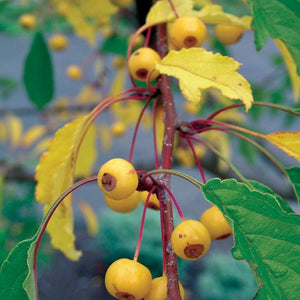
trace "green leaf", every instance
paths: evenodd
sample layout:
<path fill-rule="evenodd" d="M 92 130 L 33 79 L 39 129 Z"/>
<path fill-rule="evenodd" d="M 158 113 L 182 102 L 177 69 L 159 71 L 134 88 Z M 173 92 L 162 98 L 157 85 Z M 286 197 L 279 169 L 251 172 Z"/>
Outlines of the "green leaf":
<path fill-rule="evenodd" d="M 127 39 L 126 37 L 118 36 L 115 35 L 110 37 L 105 40 L 104 41 L 101 46 L 101 51 L 104 53 L 112 53 L 118 55 L 122 55 L 120 56 L 126 57 L 127 51 Z"/>
<path fill-rule="evenodd" d="M 231 179 L 222 181 L 219 179 L 212 179 L 203 186 L 203 191 L 206 199 L 219 207 L 233 227 L 235 244 L 232 250 L 233 256 L 237 259 L 243 259 L 247 260 L 256 277 L 258 288 L 256 299 L 299 299 L 300 291 L 300 250 L 300 217 L 294 213 L 285 211 L 278 199 L 275 193 L 266 191 L 263 186 L 259 184 L 251 189 L 245 184 L 236 182 L 238 181 Z"/>
<path fill-rule="evenodd" d="M 292 168 L 287 168 L 285 169 L 288 175 L 289 180 L 293 187 L 298 200 L 299 206 L 300 204 L 300 168 L 298 167 L 290 167 Z"/>
<path fill-rule="evenodd" d="M 42 109 L 51 101 L 54 93 L 54 85 L 52 64 L 51 59 L 48 48 L 43 36 L 41 32 L 36 32 L 33 39 L 31 47 L 25 61 L 24 69 L 23 74 L 23 78 L 26 90 L 29 97 L 31 101 L 35 104 L 37 108 Z"/>
<path fill-rule="evenodd" d="M 0 299 L 12 300 L 35 299 L 34 277 L 32 265 L 33 265 L 33 253 L 34 247 L 36 243 L 36 238 L 34 238 L 22 241 L 14 248 L 12 250 L 7 258 L 3 263 L 0 270 Z M 26 294 L 25 289 L 27 290 L 28 296 Z M 26 261 L 28 256 L 28 262 Z"/>
<path fill-rule="evenodd" d="M 269 1 L 261 0 L 248 0 L 252 7 L 253 19 L 252 25 L 254 29 L 256 49 L 260 50 L 264 46 L 269 36 L 274 39 L 279 39 L 286 45 L 296 64 L 298 73 L 300 76 L 300 30 L 299 32 L 300 25 L 299 0 L 267 0 Z"/>

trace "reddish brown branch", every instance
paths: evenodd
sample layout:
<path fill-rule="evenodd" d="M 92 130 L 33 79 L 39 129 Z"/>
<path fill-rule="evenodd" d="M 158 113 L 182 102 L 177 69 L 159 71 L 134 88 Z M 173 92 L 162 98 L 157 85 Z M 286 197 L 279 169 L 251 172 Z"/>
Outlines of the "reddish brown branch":
<path fill-rule="evenodd" d="M 165 190 L 161 190 L 161 198 L 162 222 L 164 227 L 163 230 L 165 236 L 166 254 L 166 268 L 168 279 L 168 300 L 180 300 L 181 298 L 179 291 L 178 278 L 177 258 L 172 249 L 171 244 L 171 235 L 174 228 L 173 221 L 172 201 L 169 194 Z M 172 161 L 177 115 L 170 86 L 169 76 L 161 75 L 158 81 L 158 87 L 161 93 L 159 101 L 160 100 L 164 108 L 165 127 L 163 147 L 162 152 L 162 167 L 166 169 L 172 168 Z M 157 35 L 156 48 L 161 57 L 165 56 L 168 50 L 167 45 L 167 36 L 166 25 L 162 24 L 157 27 Z M 163 184 L 169 187 L 170 185 L 170 177 L 166 173 L 162 178 Z"/>

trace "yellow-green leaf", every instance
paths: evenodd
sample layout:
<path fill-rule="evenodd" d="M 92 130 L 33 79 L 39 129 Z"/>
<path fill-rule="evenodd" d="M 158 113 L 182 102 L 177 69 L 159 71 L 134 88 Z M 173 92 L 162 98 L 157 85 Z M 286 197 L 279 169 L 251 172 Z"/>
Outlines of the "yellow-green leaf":
<path fill-rule="evenodd" d="M 281 53 L 287 68 L 291 81 L 292 84 L 294 97 L 295 101 L 299 100 L 300 90 L 300 77 L 297 73 L 297 67 L 293 58 L 283 42 L 278 39 L 274 40 L 277 46 Z"/>
<path fill-rule="evenodd" d="M 146 18 L 146 24 L 151 25 L 167 22 L 169 22 L 175 19 L 175 15 L 172 9 L 168 0 L 160 0 L 162 1 L 157 1 L 152 7 L 149 12 Z M 193 7 L 193 1 L 191 0 L 184 0 L 186 1 L 178 0 L 173 0 L 172 2 L 179 16 L 187 15 L 191 14 Z"/>
<path fill-rule="evenodd" d="M 248 30 L 252 29 L 251 28 L 251 25 L 252 17 L 248 16 L 245 16 L 240 18 L 234 15 L 230 14 L 224 12 L 222 6 L 216 5 L 208 5 L 204 7 L 199 11 L 193 11 L 193 15 L 195 15 L 199 17 L 204 23 L 211 24 L 218 24 L 220 23 L 225 24 L 229 24 L 233 25 L 240 26 Z"/>
<path fill-rule="evenodd" d="M 295 158 L 299 161 L 300 161 L 300 132 L 276 132 L 271 134 L 262 136 L 262 137 L 270 142 L 282 150 L 290 156 L 294 157 Z"/>
<path fill-rule="evenodd" d="M 75 172 L 76 177 L 83 177 L 81 178 L 87 177 L 91 175 L 93 166 L 97 156 L 96 145 L 96 140 L 97 134 L 95 125 L 91 125 L 88 130 L 82 143 L 78 154 L 76 166 L 76 174 Z"/>
<path fill-rule="evenodd" d="M 196 103 L 200 101 L 201 91 L 202 89 L 215 88 L 219 89 L 223 95 L 231 99 L 240 99 L 245 105 L 246 111 L 251 107 L 253 100 L 252 92 L 250 85 L 246 79 L 236 71 L 240 67 L 240 63 L 229 57 L 223 56 L 219 53 L 215 54 L 204 49 L 200 48 L 192 48 L 188 49 L 182 49 L 179 51 L 171 51 L 162 59 L 160 63 L 156 65 L 156 68 L 160 73 L 176 77 L 179 81 L 181 91 L 188 100 Z"/>
<path fill-rule="evenodd" d="M 44 205 L 44 214 L 48 211 L 52 203 L 66 190 L 72 185 L 73 181 L 76 157 L 79 145 L 83 136 L 87 117 L 82 117 L 67 124 L 62 128 L 56 132 L 47 152 L 43 154 L 37 167 L 36 172 L 36 176 L 37 184 L 35 193 L 37 201 Z M 50 235 L 52 246 L 56 249 L 61 250 L 70 260 L 78 260 L 82 252 L 75 250 L 75 237 L 73 231 L 73 221 L 72 200 L 69 196 L 60 205 L 51 219 L 46 229 Z"/>

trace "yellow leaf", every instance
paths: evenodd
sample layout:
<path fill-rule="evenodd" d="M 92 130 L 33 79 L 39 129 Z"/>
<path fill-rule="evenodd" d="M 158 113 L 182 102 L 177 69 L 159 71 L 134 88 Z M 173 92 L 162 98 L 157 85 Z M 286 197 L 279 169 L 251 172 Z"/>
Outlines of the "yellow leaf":
<path fill-rule="evenodd" d="M 62 128 L 57 131 L 49 146 L 49 150 L 42 155 L 36 170 L 36 176 L 37 184 L 35 192 L 37 201 L 44 205 L 44 213 L 46 213 L 55 200 L 68 188 L 73 184 L 74 170 L 78 148 L 84 133 L 87 117 L 82 117 L 67 124 Z M 60 250 L 71 260 L 78 260 L 82 252 L 75 250 L 75 237 L 73 231 L 73 222 L 72 199 L 69 195 L 60 205 L 52 217 L 46 229 L 50 235 L 53 247 Z"/>
<path fill-rule="evenodd" d="M 91 125 L 88 130 L 82 143 L 78 154 L 76 166 L 76 171 L 75 176 L 78 177 L 87 177 L 91 175 L 94 162 L 95 162 L 97 156 L 96 145 L 96 129 L 95 125 Z"/>
<path fill-rule="evenodd" d="M 274 40 L 281 53 L 287 68 L 291 81 L 292 84 L 294 97 L 294 98 L 296 102 L 299 98 L 300 92 L 300 77 L 297 73 L 297 68 L 294 60 L 285 45 L 281 40 L 277 39 Z"/>
<path fill-rule="evenodd" d="M 86 221 L 88 234 L 92 237 L 96 236 L 97 232 L 98 234 L 99 227 L 97 217 L 94 211 L 91 206 L 87 203 L 83 201 L 82 200 L 79 204 L 79 207 Z"/>
<path fill-rule="evenodd" d="M 98 127 L 98 132 L 100 136 L 101 140 L 102 149 L 105 151 L 107 151 L 111 149 L 112 140 L 111 139 L 110 129 L 107 124 L 103 124 Z"/>
<path fill-rule="evenodd" d="M 42 136 L 45 134 L 47 130 L 45 126 L 43 125 L 36 125 L 31 127 L 24 133 L 24 135 L 22 141 L 22 146 L 27 147 L 29 147 L 30 146 Z"/>
<path fill-rule="evenodd" d="M 146 24 L 151 25 L 162 23 L 169 22 L 175 19 L 175 15 L 170 5 L 168 0 L 160 0 L 155 3 L 151 8 L 146 18 Z M 172 0 L 173 4 L 179 16 L 188 15 L 192 11 L 193 5 L 193 1 L 191 0 L 184 0 L 186 1 L 178 0 Z"/>
<path fill-rule="evenodd" d="M 191 48 L 189 49 L 182 49 L 178 51 L 171 50 L 156 66 L 156 68 L 160 73 L 173 76 L 179 79 L 179 86 L 184 96 L 190 101 L 197 103 L 200 101 L 201 95 L 201 89 L 207 89 L 213 87 L 219 89 L 223 95 L 231 99 L 241 99 L 244 104 L 247 112 L 251 106 L 253 101 L 252 91 L 250 85 L 246 79 L 236 71 L 241 64 L 229 57 L 223 56 L 219 53 L 215 54 L 204 49 L 200 48 Z"/>
<path fill-rule="evenodd" d="M 224 12 L 222 6 L 216 5 L 208 5 L 204 7 L 199 11 L 193 11 L 192 15 L 195 15 L 201 19 L 204 23 L 211 24 L 229 24 L 233 25 L 240 26 L 248 30 L 252 29 L 251 28 L 252 17 L 248 16 L 245 16 L 240 18 L 234 15 L 230 14 Z"/>
<path fill-rule="evenodd" d="M 52 0 L 52 3 L 59 12 L 59 9 L 63 3 L 64 7 L 64 11 L 63 15 L 72 26 L 74 31 L 78 36 L 86 39 L 91 45 L 95 45 L 95 40 L 98 27 L 98 21 L 104 17 L 109 16 L 114 13 L 118 11 L 117 7 L 111 4 L 110 0 L 76 0 L 78 1 L 70 0 Z"/>
<path fill-rule="evenodd" d="M 12 115 L 7 116 L 6 119 L 7 128 L 8 134 L 10 137 L 10 143 L 12 147 L 17 147 L 19 144 L 21 140 L 23 129 L 23 124 L 21 119 L 16 116 L 11 114 Z"/>
<path fill-rule="evenodd" d="M 270 142 L 279 148 L 290 156 L 294 157 L 295 158 L 299 161 L 300 161 L 300 132 L 276 132 L 271 134 L 262 136 L 262 137 Z"/>

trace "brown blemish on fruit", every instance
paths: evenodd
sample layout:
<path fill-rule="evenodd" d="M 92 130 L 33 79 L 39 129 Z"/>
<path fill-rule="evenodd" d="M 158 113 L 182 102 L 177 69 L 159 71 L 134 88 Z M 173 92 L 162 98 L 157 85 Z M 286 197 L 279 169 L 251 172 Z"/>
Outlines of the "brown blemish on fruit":
<path fill-rule="evenodd" d="M 137 298 L 133 295 L 125 292 L 116 292 L 116 295 L 118 299 L 130 300 L 134 300 Z"/>
<path fill-rule="evenodd" d="M 128 174 L 132 174 L 136 173 L 135 169 L 131 169 L 128 173 Z"/>
<path fill-rule="evenodd" d="M 215 77 L 214 75 L 212 78 L 213 81 L 216 81 L 217 79 L 216 75 Z"/>
<path fill-rule="evenodd" d="M 107 191 L 112 191 L 115 187 L 117 183 L 117 182 L 116 178 L 110 174 L 106 173 L 104 173 L 102 177 L 101 181 L 103 188 Z"/>
<path fill-rule="evenodd" d="M 148 74 L 148 70 L 144 68 L 141 68 L 137 70 L 136 73 L 137 78 L 142 79 L 146 79 Z"/>
<path fill-rule="evenodd" d="M 197 43 L 197 38 L 196 38 L 193 36 L 187 36 L 184 40 L 183 42 L 185 46 L 185 47 L 189 48 L 195 46 Z"/>
<path fill-rule="evenodd" d="M 140 53 L 141 52 L 137 51 L 136 52 L 135 51 L 133 55 L 136 56 L 140 55 Z"/>
<path fill-rule="evenodd" d="M 221 236 L 216 238 L 216 240 L 221 240 L 227 238 L 231 236 L 231 233 L 226 233 L 228 234 L 225 234 Z"/>
<path fill-rule="evenodd" d="M 179 234 L 178 236 L 179 238 L 183 238 L 187 236 L 183 234 Z"/>
<path fill-rule="evenodd" d="M 238 83 L 238 86 L 242 86 L 242 83 Z"/>
<path fill-rule="evenodd" d="M 185 256 L 192 259 L 198 258 L 202 254 L 204 250 L 204 246 L 201 244 L 192 244 L 185 247 L 184 252 Z"/>

